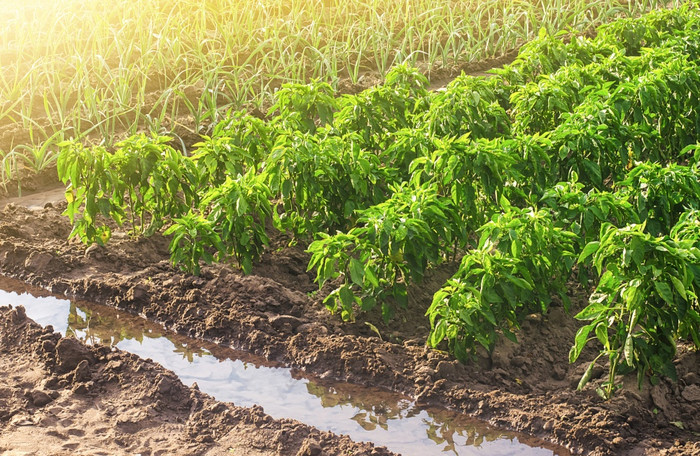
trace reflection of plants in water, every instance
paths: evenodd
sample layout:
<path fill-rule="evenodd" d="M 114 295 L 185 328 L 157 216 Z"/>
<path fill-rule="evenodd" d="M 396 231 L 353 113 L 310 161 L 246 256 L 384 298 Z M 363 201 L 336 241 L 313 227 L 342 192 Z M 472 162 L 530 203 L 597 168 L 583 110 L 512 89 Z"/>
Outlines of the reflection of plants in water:
<path fill-rule="evenodd" d="M 75 305 L 77 303 L 71 302 L 69 312 L 67 335 L 72 335 L 77 338 L 82 339 L 93 344 L 100 343 L 113 346 L 123 340 L 135 340 L 142 344 L 145 331 L 137 325 L 131 325 L 126 322 L 121 320 L 118 314 L 112 315 L 106 315 L 81 306 Z M 147 334 L 150 337 L 160 337 L 160 334 L 153 335 Z"/>
<path fill-rule="evenodd" d="M 174 353 L 178 353 L 182 355 L 184 359 L 191 363 L 194 362 L 194 357 L 195 355 L 200 358 L 206 355 L 212 355 L 204 349 L 195 346 L 191 346 L 186 343 L 181 343 L 168 339 L 175 345 Z"/>
<path fill-rule="evenodd" d="M 438 445 L 445 445 L 442 451 L 459 455 L 458 448 L 466 446 L 480 448 L 484 442 L 491 442 L 511 438 L 501 431 L 489 427 L 484 424 L 472 420 L 468 420 L 453 412 L 441 411 L 434 411 L 426 410 L 428 418 L 423 420 L 428 438 Z"/>
<path fill-rule="evenodd" d="M 319 398 L 323 407 L 334 407 L 348 405 L 359 409 L 352 419 L 367 431 L 373 431 L 379 428 L 389 431 L 390 421 L 414 417 L 422 414 L 426 416 L 422 420 L 428 438 L 439 446 L 444 446 L 442 452 L 458 455 L 460 446 L 481 447 L 484 442 L 490 442 L 509 437 L 498 430 L 465 418 L 458 414 L 446 411 L 422 410 L 406 399 L 398 399 L 389 393 L 379 393 L 372 395 L 365 391 L 352 389 L 352 391 L 340 391 L 335 387 L 310 382 L 306 384 L 309 393 Z"/>
<path fill-rule="evenodd" d="M 426 431 L 428 438 L 438 445 L 444 445 L 442 452 L 449 452 L 458 455 L 458 446 L 468 446 L 480 448 L 485 441 L 489 442 L 504 438 L 501 432 L 500 432 L 474 426 L 468 426 L 455 424 L 452 420 L 448 419 L 443 421 L 432 414 L 428 412 L 430 419 L 424 419 L 423 421 L 427 427 Z M 461 437 L 462 444 L 456 441 L 457 437 Z"/>
<path fill-rule="evenodd" d="M 357 413 L 353 418 L 352 416 L 352 420 L 356 421 L 362 428 L 368 431 L 374 431 L 378 426 L 383 429 L 388 431 L 387 417 L 382 415 L 377 415 L 373 413 L 369 413 L 365 411 Z"/>
<path fill-rule="evenodd" d="M 436 443 L 436 445 L 445 445 L 442 452 L 451 452 L 458 455 L 454 439 L 455 432 L 464 438 L 464 430 L 462 429 L 457 430 L 448 423 L 437 423 L 433 421 L 424 420 L 423 421 L 427 426 L 426 433 L 429 439 Z M 468 434 L 467 436 L 466 435 L 468 441 Z"/>
<path fill-rule="evenodd" d="M 399 419 L 410 416 L 411 412 L 410 407 L 410 402 L 404 400 L 395 402 L 384 401 L 373 398 L 362 398 L 348 392 L 340 392 L 333 387 L 329 387 L 311 382 L 306 384 L 309 393 L 318 397 L 321 401 L 321 405 L 325 408 L 330 408 L 339 406 L 348 405 L 358 408 L 360 411 L 352 419 L 358 423 L 362 428 L 368 431 L 372 431 L 379 427 L 388 431 L 388 421 Z"/>
<path fill-rule="evenodd" d="M 107 312 L 95 311 L 83 306 L 79 306 L 74 302 L 70 302 L 68 325 L 66 333 L 94 345 L 98 343 L 113 346 L 124 340 L 135 340 L 143 345 L 144 337 L 155 339 L 166 337 L 174 346 L 173 352 L 179 354 L 189 362 L 193 362 L 195 354 L 200 357 L 211 353 L 196 346 L 179 342 L 173 338 L 166 336 L 156 328 L 151 328 L 140 319 L 116 312 Z"/>

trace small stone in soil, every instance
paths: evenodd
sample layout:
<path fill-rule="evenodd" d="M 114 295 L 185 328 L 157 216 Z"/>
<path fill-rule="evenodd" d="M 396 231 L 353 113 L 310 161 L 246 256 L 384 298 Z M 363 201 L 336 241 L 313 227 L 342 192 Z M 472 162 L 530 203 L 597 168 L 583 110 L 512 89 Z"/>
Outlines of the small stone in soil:
<path fill-rule="evenodd" d="M 566 375 L 566 370 L 561 366 L 557 365 L 553 367 L 552 374 L 552 378 L 553 378 L 560 381 L 565 379 Z"/>
<path fill-rule="evenodd" d="M 94 362 L 93 358 L 88 348 L 75 339 L 71 338 L 64 338 L 57 344 L 56 349 L 59 367 L 59 372 L 68 372 L 75 369 L 79 365 L 81 361 L 85 360 L 89 362 Z"/>
<path fill-rule="evenodd" d="M 80 383 L 75 385 L 72 389 L 73 394 L 83 395 L 87 394 L 88 390 L 87 386 L 83 383 Z"/>

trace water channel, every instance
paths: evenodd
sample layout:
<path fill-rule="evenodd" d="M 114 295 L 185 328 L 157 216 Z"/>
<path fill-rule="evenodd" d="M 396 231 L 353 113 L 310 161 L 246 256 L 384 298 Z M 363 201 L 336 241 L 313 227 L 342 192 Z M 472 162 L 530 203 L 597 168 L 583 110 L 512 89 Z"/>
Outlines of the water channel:
<path fill-rule="evenodd" d="M 431 455 L 492 455 L 544 456 L 569 454 L 563 449 L 537 447 L 527 436 L 496 429 L 484 423 L 447 410 L 419 407 L 409 398 L 382 390 L 324 381 L 305 376 L 292 369 L 270 365 L 267 361 L 225 347 L 175 334 L 143 318 L 105 306 L 57 297 L 39 289 L 29 288 L 20 282 L 0 276 L 0 305 L 23 305 L 28 316 L 41 325 L 51 325 L 63 335 L 71 335 L 89 344 L 102 343 L 134 353 L 143 358 L 150 358 L 176 373 L 184 384 L 191 385 L 196 382 L 199 388 L 219 400 L 231 402 L 239 406 L 260 405 L 273 418 L 292 418 L 321 429 L 348 435 L 355 441 L 370 441 L 406 456 Z"/>

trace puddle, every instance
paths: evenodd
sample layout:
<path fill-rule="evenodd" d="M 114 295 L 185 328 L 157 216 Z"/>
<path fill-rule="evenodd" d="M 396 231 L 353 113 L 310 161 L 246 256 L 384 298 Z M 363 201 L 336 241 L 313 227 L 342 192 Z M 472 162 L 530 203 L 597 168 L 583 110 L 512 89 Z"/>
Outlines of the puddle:
<path fill-rule="evenodd" d="M 29 193 L 21 197 L 15 197 L 3 199 L 0 198 L 0 210 L 4 209 L 6 205 L 11 203 L 19 206 L 23 206 L 29 209 L 34 210 L 43 209 L 46 204 L 50 203 L 54 204 L 65 201 L 65 186 L 60 186 L 51 189 L 35 193 Z"/>
<path fill-rule="evenodd" d="M 541 448 L 542 442 L 519 434 L 501 431 L 486 424 L 446 410 L 418 407 L 408 398 L 381 390 L 340 383 L 330 383 L 308 378 L 291 369 L 272 366 L 264 360 L 214 344 L 191 339 L 168 331 L 145 319 L 105 306 L 58 298 L 45 291 L 27 287 L 23 283 L 0 276 L 0 305 L 24 305 L 29 317 L 43 325 L 52 325 L 56 331 L 73 336 L 92 344 L 99 343 L 115 346 L 145 358 L 150 358 L 176 373 L 186 385 L 196 382 L 201 390 L 221 401 L 228 401 L 240 406 L 260 405 L 273 418 L 292 418 L 321 429 L 348 435 L 355 441 L 370 441 L 406 456 L 431 455 L 506 455 L 539 456 L 568 454 L 567 450 L 557 450 L 555 446 Z"/>

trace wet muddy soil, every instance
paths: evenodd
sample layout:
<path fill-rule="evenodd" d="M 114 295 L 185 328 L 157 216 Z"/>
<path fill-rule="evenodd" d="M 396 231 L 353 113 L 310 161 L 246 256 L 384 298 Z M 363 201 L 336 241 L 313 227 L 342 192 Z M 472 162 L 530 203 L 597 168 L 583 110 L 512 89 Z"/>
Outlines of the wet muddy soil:
<path fill-rule="evenodd" d="M 593 391 L 604 375 L 602 369 L 595 371 L 593 385 L 578 393 L 575 388 L 587 360 L 569 366 L 568 353 L 578 323 L 560 307 L 554 306 L 546 316 L 528 318 L 518 335 L 520 345 L 502 340 L 492 354 L 485 354 L 476 362 L 461 365 L 445 353 L 424 347 L 429 324 L 423 315 L 432 291 L 450 274 L 449 267 L 437 271 L 410 294 L 409 308 L 387 327 L 373 318 L 378 334 L 362 323 L 348 324 L 327 313 L 321 304 L 323 291 L 317 292 L 311 276 L 304 271 L 308 258 L 302 246 L 286 247 L 281 243 L 269 252 L 249 277 L 226 265 L 204 267 L 199 278 L 178 272 L 168 262 L 167 239 L 160 236 L 138 240 L 115 234 L 108 247 L 88 247 L 66 240 L 71 228 L 66 218 L 60 215 L 64 205 L 55 203 L 31 210 L 11 203 L 0 212 L 0 274 L 16 277 L 58 293 L 104 303 L 143 315 L 181 333 L 229 345 L 328 378 L 383 387 L 412 396 L 420 403 L 446 406 L 503 427 L 524 432 L 566 446 L 574 454 L 609 455 L 700 455 L 700 355 L 681 344 L 676 362 L 679 378 L 677 384 L 666 380 L 638 391 L 634 378 L 614 399 L 604 402 Z M 573 288 L 571 295 L 575 307 L 583 305 L 587 291 Z M 581 357 L 591 359 L 596 353 L 588 352 Z"/>
<path fill-rule="evenodd" d="M 569 453 L 523 435 L 491 427 L 483 422 L 437 407 L 419 407 L 409 398 L 386 390 L 316 378 L 294 369 L 289 369 L 246 353 L 171 332 L 148 320 L 111 307 L 52 295 L 45 290 L 27 285 L 20 281 L 0 276 L 0 305 L 22 305 L 27 316 L 42 326 L 50 325 L 62 335 L 70 335 L 90 345 L 105 344 L 154 361 L 175 374 L 185 385 L 194 385 L 217 400 L 245 407 L 261 406 L 273 418 L 290 418 L 325 431 L 348 436 L 356 442 L 368 441 L 406 456 L 440 456 L 448 452 L 453 456 L 562 456 Z"/>
<path fill-rule="evenodd" d="M 286 419 L 273 420 L 258 407 L 244 408 L 215 401 L 206 394 L 183 385 L 174 374 L 155 363 L 104 345 L 91 347 L 42 327 L 26 318 L 23 308 L 0 307 L 0 454 L 7 455 L 240 455 L 246 456 L 343 454 L 352 455 L 390 455 L 388 451 L 315 429 L 295 421 Z"/>

